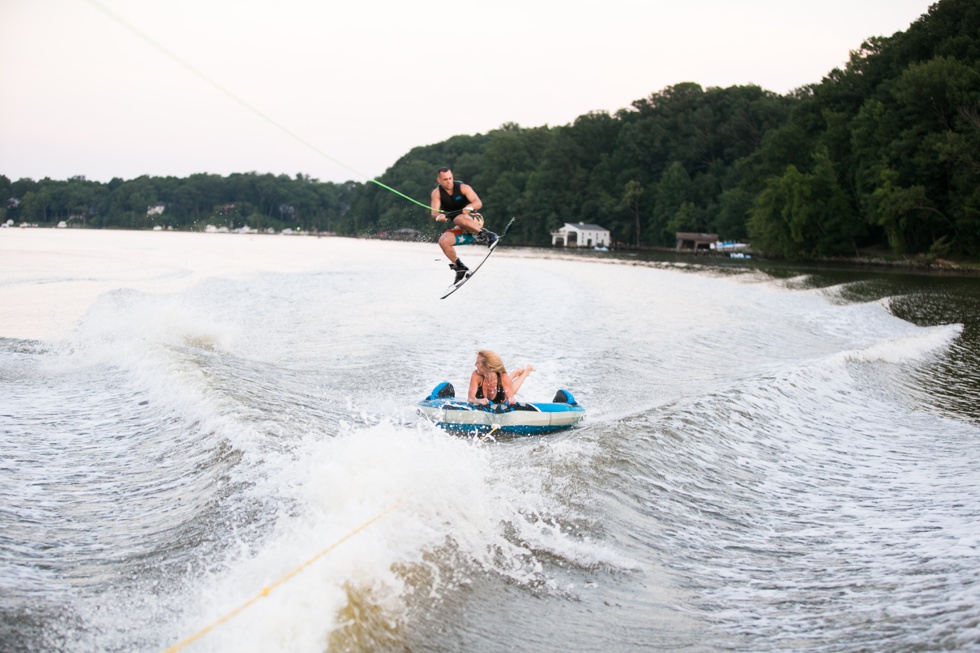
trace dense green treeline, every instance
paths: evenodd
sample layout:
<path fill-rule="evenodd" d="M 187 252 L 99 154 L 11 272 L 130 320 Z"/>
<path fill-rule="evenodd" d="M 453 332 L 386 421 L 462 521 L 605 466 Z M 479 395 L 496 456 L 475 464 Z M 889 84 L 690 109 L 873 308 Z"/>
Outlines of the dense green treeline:
<path fill-rule="evenodd" d="M 819 84 L 808 88 L 791 115 L 753 158 L 766 172 L 764 178 L 741 186 L 755 195 L 746 226 L 756 248 L 789 256 L 851 255 L 857 247 L 886 247 L 896 254 L 949 254 L 978 258 L 980 248 L 980 4 L 971 0 L 942 0 L 905 31 L 888 38 L 871 38 L 853 53 L 845 70 L 835 70 Z"/>
<path fill-rule="evenodd" d="M 285 175 L 246 173 L 226 176 L 196 174 L 186 178 L 145 176 L 126 181 L 116 178 L 105 184 L 75 177 L 65 181 L 22 179 L 11 183 L 6 177 L 0 176 L 0 196 L 6 206 L 4 218 L 26 223 L 51 224 L 64 221 L 72 226 L 115 227 L 139 229 L 163 226 L 179 229 L 204 229 L 208 224 L 236 229 L 246 225 L 256 229 L 296 229 L 329 231 L 342 227 L 356 184 L 325 184 L 301 175 L 291 178 Z M 157 214 L 153 209 L 162 204 L 163 213 Z"/>
<path fill-rule="evenodd" d="M 863 249 L 889 250 L 896 254 L 955 255 L 976 258 L 980 253 L 980 5 L 974 0 L 942 0 L 904 32 L 862 43 L 843 70 L 834 70 L 820 82 L 781 97 L 753 86 L 703 89 L 692 82 L 669 87 L 614 114 L 588 114 L 568 125 L 551 129 L 524 129 L 511 124 L 485 135 L 456 137 L 443 143 L 413 149 L 380 178 L 387 184 L 410 188 L 421 198 L 431 186 L 432 170 L 439 165 L 451 165 L 457 178 L 471 183 L 482 196 L 488 218 L 521 215 L 519 237 L 536 244 L 549 243 L 548 233 L 566 222 L 592 222 L 611 228 L 614 241 L 635 245 L 672 246 L 675 231 L 717 232 L 723 239 L 749 239 L 755 248 L 772 255 L 794 257 L 849 256 Z M 359 198 L 362 214 L 381 224 L 425 223 L 425 213 L 407 209 L 383 193 L 370 189 Z"/>
<path fill-rule="evenodd" d="M 382 176 L 379 181 L 425 198 L 434 184 L 434 169 L 445 164 L 452 167 L 455 177 L 473 185 L 485 204 L 484 216 L 499 223 L 511 215 L 522 216 L 515 227 L 516 240 L 537 244 L 551 243 L 550 233 L 566 222 L 590 222 L 609 227 L 615 241 L 630 245 L 673 245 L 675 231 L 715 230 L 731 238 L 744 238 L 747 202 L 738 205 L 734 194 L 722 201 L 723 192 L 738 182 L 737 163 L 762 147 L 763 136 L 787 121 L 794 101 L 752 86 L 704 90 L 696 84 L 682 84 L 662 91 L 615 115 L 590 113 L 563 127 L 526 129 L 511 123 L 485 135 L 458 136 L 439 144 L 413 149 Z M 407 223 L 424 230 L 429 219 L 426 211 L 405 207 L 381 189 L 366 189 L 356 205 L 362 215 L 373 216 L 384 226 Z"/>
<path fill-rule="evenodd" d="M 613 114 L 590 113 L 565 126 L 528 128 L 510 123 L 486 134 L 456 136 L 441 143 L 411 149 L 377 180 L 427 204 L 437 168 L 447 165 L 480 193 L 490 228 L 518 215 L 511 242 L 544 245 L 564 222 L 592 222 L 611 229 L 614 241 L 634 246 L 672 246 L 676 231 L 706 231 L 730 240 L 750 240 L 754 248 L 771 255 L 797 258 L 853 255 L 868 248 L 903 255 L 980 257 L 980 5 L 974 0 L 941 0 L 904 32 L 865 41 L 843 69 L 834 69 L 821 81 L 782 97 L 752 85 L 709 89 L 687 82 L 663 89 Z M 50 223 L 71 218 L 91 226 L 203 228 L 205 224 L 318 230 L 361 235 L 409 227 L 433 236 L 439 229 L 424 210 L 374 183 L 321 183 L 300 175 L 293 178 L 252 173 L 228 176 L 194 175 L 186 179 L 147 178 L 98 184 L 78 178 L 65 182 L 20 180 L 12 183 L 0 175 L 0 200 L 16 196 L 21 203 L 2 210 L 19 221 Z M 146 216 L 148 206 L 166 203 L 163 216 Z"/>

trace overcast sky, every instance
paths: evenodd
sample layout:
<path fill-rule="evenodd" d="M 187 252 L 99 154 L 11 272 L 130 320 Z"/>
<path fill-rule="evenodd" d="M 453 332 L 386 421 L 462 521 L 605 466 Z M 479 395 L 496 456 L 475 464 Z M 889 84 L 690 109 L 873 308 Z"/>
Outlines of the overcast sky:
<path fill-rule="evenodd" d="M 563 125 L 590 111 L 614 112 L 670 85 L 691 81 L 706 87 L 756 84 L 780 94 L 821 79 L 870 36 L 886 36 L 905 29 L 931 6 L 928 0 L 589 0 L 487 0 L 455 3 L 393 0 L 0 0 L 0 173 L 11 179 L 82 176 L 99 181 L 144 175 L 184 177 L 199 172 L 226 175 L 235 172 L 303 174 L 325 181 L 365 180 L 379 176 L 414 146 L 436 143 L 455 135 L 484 133 L 511 121 L 526 127 Z"/>

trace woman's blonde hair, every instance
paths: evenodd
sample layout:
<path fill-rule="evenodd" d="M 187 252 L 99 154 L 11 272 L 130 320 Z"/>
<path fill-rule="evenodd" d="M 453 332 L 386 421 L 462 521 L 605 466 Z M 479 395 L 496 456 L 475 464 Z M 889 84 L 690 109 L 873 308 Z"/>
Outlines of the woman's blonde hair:
<path fill-rule="evenodd" d="M 488 350 L 478 350 L 478 356 L 483 359 L 485 367 L 489 370 L 498 374 L 505 374 L 507 373 L 503 363 L 499 355 L 492 351 Z"/>

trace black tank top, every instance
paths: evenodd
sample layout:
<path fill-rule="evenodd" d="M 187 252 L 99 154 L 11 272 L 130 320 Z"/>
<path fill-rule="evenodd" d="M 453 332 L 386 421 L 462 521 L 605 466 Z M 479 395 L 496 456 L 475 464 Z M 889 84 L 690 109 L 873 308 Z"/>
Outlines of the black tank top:
<path fill-rule="evenodd" d="M 491 401 L 492 403 L 499 404 L 505 403 L 507 400 L 506 394 L 500 382 L 500 375 L 497 373 L 497 394 Z M 475 396 L 478 399 L 483 399 L 484 397 L 482 381 L 478 386 Z"/>
<path fill-rule="evenodd" d="M 450 219 L 462 213 L 462 210 L 469 202 L 461 189 L 463 182 L 459 181 L 454 181 L 452 194 L 447 193 L 443 187 L 439 185 L 440 203 L 440 209 L 445 212 Z"/>

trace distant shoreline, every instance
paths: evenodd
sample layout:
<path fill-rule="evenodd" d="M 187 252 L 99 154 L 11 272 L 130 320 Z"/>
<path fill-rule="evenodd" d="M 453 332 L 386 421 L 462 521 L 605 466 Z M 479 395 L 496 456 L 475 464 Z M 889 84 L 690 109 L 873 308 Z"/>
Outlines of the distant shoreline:
<path fill-rule="evenodd" d="M 597 252 L 583 248 L 547 248 L 520 246 L 529 249 L 566 254 L 583 258 L 612 259 L 634 264 L 643 261 L 728 268 L 733 267 L 753 268 L 790 266 L 795 267 L 814 266 L 824 268 L 843 268 L 855 270 L 885 270 L 927 274 L 976 276 L 980 274 L 980 263 L 957 262 L 942 258 L 928 259 L 892 260 L 876 256 L 843 257 L 803 259 L 768 258 L 754 253 L 748 258 L 734 259 L 722 253 L 681 251 L 669 248 L 611 249 L 605 252 Z"/>
<path fill-rule="evenodd" d="M 741 267 L 759 268 L 759 264 L 772 265 L 835 267 L 842 266 L 859 270 L 889 270 L 928 274 L 980 276 L 980 262 L 955 261 L 939 257 L 931 258 L 920 256 L 910 259 L 898 260 L 872 255 L 851 257 L 809 258 L 799 259 L 769 258 L 750 252 L 750 259 L 733 259 L 719 252 L 697 252 L 660 247 L 624 248 L 598 252 L 585 248 L 561 248 L 526 245 L 512 245 L 516 247 L 545 252 L 568 254 L 572 256 L 620 260 L 627 263 L 641 261 L 668 263 L 682 262 L 686 264 L 696 263 L 714 267 L 728 267 L 728 263 Z M 252 231 L 241 233 L 236 231 L 220 232 L 210 232 L 193 230 L 94 228 L 71 226 L 61 229 L 71 231 L 153 233 L 157 232 L 214 235 L 251 236 L 279 236 L 347 239 L 359 241 L 414 242 L 435 244 L 434 240 L 421 239 L 417 240 L 340 235 L 333 232 L 309 232 L 271 233 Z M 30 225 L 6 227 L 13 230 L 26 229 L 46 230 L 58 228 Z"/>

